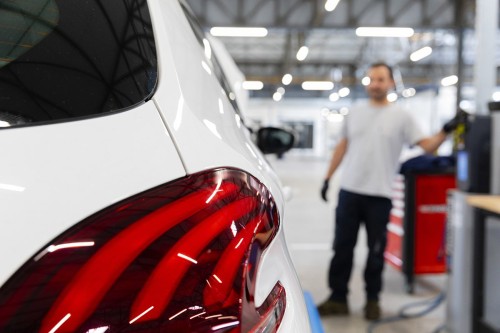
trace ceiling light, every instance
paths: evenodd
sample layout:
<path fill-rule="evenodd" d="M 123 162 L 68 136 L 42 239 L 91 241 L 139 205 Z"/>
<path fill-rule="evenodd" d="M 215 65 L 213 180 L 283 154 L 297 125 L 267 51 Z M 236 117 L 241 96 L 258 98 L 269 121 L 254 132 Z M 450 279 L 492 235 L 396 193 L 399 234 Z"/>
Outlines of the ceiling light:
<path fill-rule="evenodd" d="M 500 101 L 500 92 L 494 92 L 492 96 L 493 101 Z"/>
<path fill-rule="evenodd" d="M 341 0 L 327 0 L 325 4 L 325 10 L 330 12 L 334 10 L 336 10 L 335 9 L 340 1 Z"/>
<path fill-rule="evenodd" d="M 402 96 L 406 98 L 408 98 L 414 96 L 416 94 L 416 90 L 413 88 L 407 88 L 402 91 Z"/>
<path fill-rule="evenodd" d="M 345 97 L 349 95 L 350 93 L 350 89 L 346 87 L 345 87 L 339 90 L 339 96 L 341 97 Z"/>
<path fill-rule="evenodd" d="M 432 48 L 427 46 L 426 46 L 414 52 L 410 55 L 410 59 L 411 61 L 416 62 L 428 56 L 432 53 Z"/>
<path fill-rule="evenodd" d="M 473 101 L 467 100 L 461 100 L 459 104 L 460 109 L 465 110 L 463 111 L 475 112 L 473 111 L 475 108 L 475 104 Z"/>
<path fill-rule="evenodd" d="M 387 100 L 390 102 L 395 102 L 398 98 L 398 97 L 397 93 L 393 93 L 395 92 L 388 94 L 387 96 Z"/>
<path fill-rule="evenodd" d="M 447 77 L 446 77 L 441 80 L 441 85 L 446 87 L 447 86 L 451 86 L 457 83 L 458 83 L 458 77 L 456 75 L 452 75 Z"/>
<path fill-rule="evenodd" d="M 362 81 L 361 81 L 363 86 L 368 86 L 370 83 L 370 78 L 368 76 L 364 76 L 366 77 L 363 77 Z"/>
<path fill-rule="evenodd" d="M 285 94 L 285 89 L 282 87 L 278 87 L 277 90 L 277 92 L 283 95 Z"/>
<path fill-rule="evenodd" d="M 340 98 L 339 94 L 335 92 L 329 95 L 329 99 L 331 102 L 335 102 L 339 100 Z"/>
<path fill-rule="evenodd" d="M 334 83 L 330 81 L 304 81 L 302 84 L 302 89 L 307 90 L 330 90 L 334 88 Z"/>
<path fill-rule="evenodd" d="M 287 74 L 284 75 L 282 79 L 282 83 L 285 85 L 289 85 L 292 81 L 293 77 L 292 75 L 287 73 Z"/>
<path fill-rule="evenodd" d="M 259 27 L 211 27 L 210 32 L 213 36 L 224 37 L 263 37 L 267 36 L 268 32 L 267 28 Z"/>
<path fill-rule="evenodd" d="M 356 35 L 362 37 L 409 37 L 413 36 L 414 32 L 413 28 L 395 27 L 360 27 L 356 29 Z"/>
<path fill-rule="evenodd" d="M 244 81 L 242 84 L 242 88 L 246 90 L 259 90 L 263 89 L 264 84 L 260 81 Z"/>
<path fill-rule="evenodd" d="M 283 95 L 278 92 L 275 92 L 273 95 L 273 100 L 277 102 L 281 100 Z"/>
<path fill-rule="evenodd" d="M 307 57 L 309 50 L 310 49 L 306 46 L 302 46 L 298 51 L 296 56 L 297 60 L 302 61 Z"/>

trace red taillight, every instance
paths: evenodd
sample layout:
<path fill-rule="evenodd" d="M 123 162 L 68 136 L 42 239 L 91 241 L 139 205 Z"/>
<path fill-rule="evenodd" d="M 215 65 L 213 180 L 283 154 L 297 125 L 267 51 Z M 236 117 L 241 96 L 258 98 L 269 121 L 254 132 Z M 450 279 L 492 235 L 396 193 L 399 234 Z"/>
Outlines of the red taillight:
<path fill-rule="evenodd" d="M 254 303 L 256 269 L 261 255 L 278 230 L 279 217 L 274 203 L 267 189 L 253 177 L 241 171 L 224 169 L 193 175 L 143 193 L 106 209 L 84 220 L 54 240 L 50 245 L 22 267 L 0 290 L 0 332 L 33 332 L 52 333 L 77 332 L 92 333 L 115 332 L 277 332 L 286 304 L 285 289 L 278 283 L 264 303 L 257 309 Z"/>

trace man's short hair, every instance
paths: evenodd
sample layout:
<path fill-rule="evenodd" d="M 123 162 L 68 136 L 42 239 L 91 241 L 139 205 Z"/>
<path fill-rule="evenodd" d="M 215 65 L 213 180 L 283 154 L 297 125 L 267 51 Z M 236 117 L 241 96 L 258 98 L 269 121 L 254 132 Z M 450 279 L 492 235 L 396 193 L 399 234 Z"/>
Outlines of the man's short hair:
<path fill-rule="evenodd" d="M 382 67 L 386 67 L 389 72 L 390 79 L 394 81 L 393 71 L 392 67 L 387 64 L 388 63 L 382 62 L 377 62 L 372 64 L 371 64 L 369 68 Z"/>

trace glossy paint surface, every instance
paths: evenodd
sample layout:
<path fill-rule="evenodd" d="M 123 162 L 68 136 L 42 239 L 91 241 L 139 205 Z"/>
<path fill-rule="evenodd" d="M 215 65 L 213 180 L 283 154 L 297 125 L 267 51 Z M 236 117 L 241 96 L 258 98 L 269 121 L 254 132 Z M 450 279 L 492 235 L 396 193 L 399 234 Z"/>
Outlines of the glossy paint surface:
<path fill-rule="evenodd" d="M 0 209 L 2 217 L 0 221 L 0 251 L 1 255 L 0 284 L 4 282 L 11 274 L 53 238 L 77 222 L 99 210 L 125 198 L 185 174 L 172 142 L 152 102 L 132 110 L 114 115 L 87 120 L 50 125 L 0 130 L 0 141 L 3 162 L 0 166 Z"/>
<path fill-rule="evenodd" d="M 48 247 L 50 241 L 87 217 L 120 201 L 152 188 L 184 176 L 225 167 L 241 170 L 254 177 L 266 187 L 274 201 L 278 216 L 284 217 L 284 202 L 279 180 L 255 145 L 216 75 L 216 70 L 206 43 L 199 41 L 177 1 L 149 0 L 149 5 L 157 49 L 159 73 L 156 90 L 151 100 L 124 112 L 86 120 L 48 125 L 0 130 L 0 143 L 6 163 L 0 164 L 0 208 L 2 212 L 0 240 L 1 265 L 0 270 L 0 286 L 22 265 Z M 261 254 L 262 258 L 256 268 L 254 296 L 252 306 L 265 312 L 266 304 L 287 304 L 278 332 L 305 333 L 310 331 L 307 313 L 301 289 L 286 248 L 283 232 L 279 230 L 273 240 Z M 229 263 L 245 254 L 233 252 L 220 260 L 215 270 L 229 279 L 236 274 Z M 208 304 L 218 303 L 230 289 L 225 286 L 216 292 L 202 291 Z M 129 319 L 147 319 L 148 308 L 139 299 Z M 56 308 L 54 318 L 57 323 L 68 321 Z M 155 276 L 163 276 L 161 268 L 147 284 L 155 291 Z M 268 303 L 269 295 L 278 295 L 284 302 Z M 146 290 L 140 299 L 150 300 L 156 293 Z M 171 267 L 172 263 L 168 260 L 163 267 Z M 187 253 L 183 261 L 195 255 Z M 252 243 L 247 236 L 242 242 Z M 56 249 L 67 244 L 56 244 Z M 274 316 L 268 317 L 272 325 Z"/>

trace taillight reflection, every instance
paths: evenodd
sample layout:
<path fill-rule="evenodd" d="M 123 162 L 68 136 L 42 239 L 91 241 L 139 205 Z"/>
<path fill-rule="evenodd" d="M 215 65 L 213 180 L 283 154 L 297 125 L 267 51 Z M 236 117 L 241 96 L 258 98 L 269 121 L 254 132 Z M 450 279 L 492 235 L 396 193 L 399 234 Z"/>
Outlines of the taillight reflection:
<path fill-rule="evenodd" d="M 262 253 L 277 232 L 279 217 L 274 203 L 267 189 L 253 177 L 241 171 L 222 169 L 194 175 L 145 192 L 106 209 L 86 219 L 55 239 L 50 245 L 22 267 L 0 290 L 0 332 L 37 332 L 50 333 L 81 332 L 88 333 L 121 332 L 276 332 L 286 307 L 285 289 L 278 282 L 263 305 L 256 307 L 254 301 L 256 269 Z"/>

